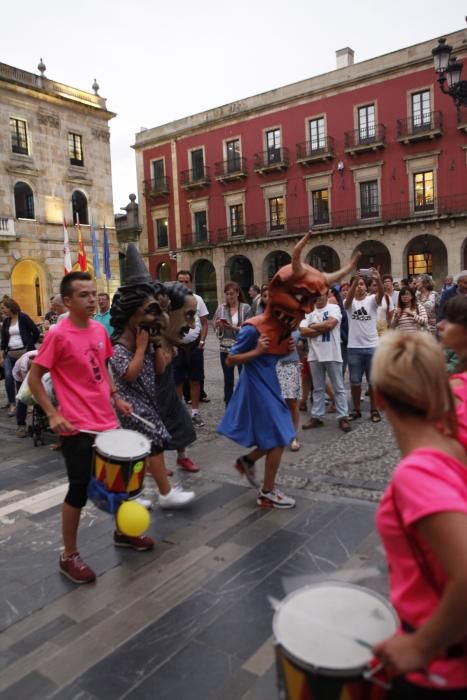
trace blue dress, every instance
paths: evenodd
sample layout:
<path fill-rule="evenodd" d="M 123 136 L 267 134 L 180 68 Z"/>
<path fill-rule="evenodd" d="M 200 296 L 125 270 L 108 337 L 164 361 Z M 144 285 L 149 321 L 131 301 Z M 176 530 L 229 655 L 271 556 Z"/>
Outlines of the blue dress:
<path fill-rule="evenodd" d="M 247 448 L 256 447 L 266 450 L 281 446 L 288 446 L 296 434 L 288 407 L 282 398 L 275 366 L 282 355 L 263 354 L 244 364 L 236 388 L 218 428 L 218 432 Z M 239 354 L 247 352 L 255 348 L 260 335 L 254 326 L 247 324 L 240 329 L 237 341 L 229 354 Z"/>

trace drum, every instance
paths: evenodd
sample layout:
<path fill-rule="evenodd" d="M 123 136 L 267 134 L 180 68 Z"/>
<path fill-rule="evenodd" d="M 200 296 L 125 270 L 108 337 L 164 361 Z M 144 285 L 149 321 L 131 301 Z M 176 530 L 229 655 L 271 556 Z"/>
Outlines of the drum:
<path fill-rule="evenodd" d="M 363 677 L 373 657 L 371 650 L 365 644 L 373 645 L 394 634 L 398 626 L 397 615 L 391 606 L 383 597 L 365 588 L 345 583 L 327 582 L 305 587 L 290 594 L 281 602 L 273 617 L 273 629 L 275 640 L 277 673 L 281 700 L 378 700 L 386 695 L 382 689 Z"/>
<path fill-rule="evenodd" d="M 96 436 L 94 444 L 94 475 L 97 480 L 103 483 L 108 491 L 116 493 L 126 493 L 133 496 L 141 492 L 145 473 L 145 458 L 150 454 L 151 444 L 147 438 L 136 431 L 124 429 L 116 429 L 103 432 Z"/>

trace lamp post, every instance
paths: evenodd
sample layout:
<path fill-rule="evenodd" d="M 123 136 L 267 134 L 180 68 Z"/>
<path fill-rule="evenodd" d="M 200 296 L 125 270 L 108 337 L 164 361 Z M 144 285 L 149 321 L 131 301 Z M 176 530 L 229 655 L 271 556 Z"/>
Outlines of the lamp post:
<path fill-rule="evenodd" d="M 433 49 L 432 52 L 434 63 L 434 69 L 439 75 L 438 81 L 442 92 L 451 96 L 457 106 L 467 106 L 467 81 L 461 79 L 461 75 L 463 64 L 457 60 L 455 56 L 451 56 L 452 51 L 452 47 L 446 43 L 446 38 L 443 37 L 438 40 L 438 46 Z"/>

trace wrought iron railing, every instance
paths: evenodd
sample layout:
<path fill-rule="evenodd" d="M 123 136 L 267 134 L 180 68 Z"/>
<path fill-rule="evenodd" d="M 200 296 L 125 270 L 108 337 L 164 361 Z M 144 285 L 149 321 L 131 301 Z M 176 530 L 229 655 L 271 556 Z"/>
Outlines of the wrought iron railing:
<path fill-rule="evenodd" d="M 270 148 L 266 151 L 255 153 L 253 157 L 254 161 L 254 169 L 264 169 L 276 167 L 287 167 L 289 163 L 289 153 L 288 148 L 284 147 L 280 148 Z"/>
<path fill-rule="evenodd" d="M 345 132 L 344 136 L 345 138 L 345 149 L 356 148 L 366 146 L 370 146 L 374 144 L 384 144 L 386 139 L 386 128 L 384 124 L 376 124 L 365 128 L 361 128 L 351 131 Z"/>
<path fill-rule="evenodd" d="M 204 165 L 196 168 L 181 171 L 180 176 L 181 186 L 184 187 L 196 185 L 206 185 L 210 183 L 210 168 Z"/>
<path fill-rule="evenodd" d="M 296 144 L 296 156 L 297 160 L 302 160 L 309 158 L 317 157 L 326 155 L 330 156 L 334 156 L 334 138 L 328 136 L 318 141 L 307 141 Z"/>
<path fill-rule="evenodd" d="M 170 190 L 170 180 L 168 176 L 163 176 L 153 179 L 149 179 L 144 181 L 143 188 L 144 195 L 148 197 L 153 197 L 165 195 L 169 194 Z"/>
<path fill-rule="evenodd" d="M 434 111 L 432 112 L 425 112 L 406 118 L 397 120 L 397 134 L 398 138 L 409 137 L 436 130 L 442 130 L 442 112 L 438 111 Z"/>
<path fill-rule="evenodd" d="M 215 177 L 219 178 L 224 177 L 234 176 L 240 174 L 247 174 L 246 158 L 239 156 L 238 157 L 232 158 L 225 161 L 215 162 Z"/>

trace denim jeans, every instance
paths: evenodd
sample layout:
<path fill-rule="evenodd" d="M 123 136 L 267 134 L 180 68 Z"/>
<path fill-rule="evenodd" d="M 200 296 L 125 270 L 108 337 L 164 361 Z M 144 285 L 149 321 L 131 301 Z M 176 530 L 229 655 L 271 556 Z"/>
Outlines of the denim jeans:
<path fill-rule="evenodd" d="M 232 396 L 234 388 L 234 374 L 235 366 L 227 366 L 226 361 L 229 354 L 221 352 L 220 357 L 221 365 L 224 377 L 224 400 L 226 407 L 229 402 Z M 237 365 L 239 376 L 241 371 L 242 367 Z"/>
<path fill-rule="evenodd" d="M 7 394 L 8 402 L 11 406 L 15 404 L 16 391 L 15 390 L 15 381 L 12 374 L 12 371 L 16 361 L 11 358 L 7 354 L 4 360 L 4 373 L 5 389 Z"/>
<path fill-rule="evenodd" d="M 369 384 L 370 382 L 371 364 L 376 348 L 373 347 L 369 348 L 348 348 L 347 354 L 350 378 L 350 384 L 353 386 L 358 386 L 362 384 L 363 373 L 366 377 Z"/>
<path fill-rule="evenodd" d="M 319 362 L 315 361 L 310 361 L 310 366 L 313 382 L 313 401 L 311 413 L 312 417 L 321 419 L 325 416 L 326 374 L 334 390 L 337 419 L 343 418 L 348 416 L 348 401 L 343 379 L 342 370 L 342 362 L 332 361 Z"/>

